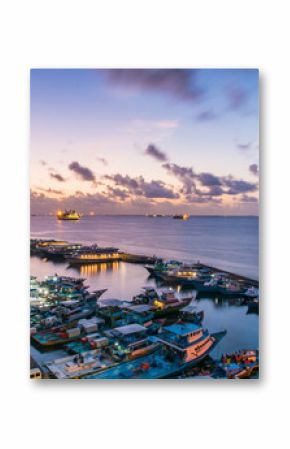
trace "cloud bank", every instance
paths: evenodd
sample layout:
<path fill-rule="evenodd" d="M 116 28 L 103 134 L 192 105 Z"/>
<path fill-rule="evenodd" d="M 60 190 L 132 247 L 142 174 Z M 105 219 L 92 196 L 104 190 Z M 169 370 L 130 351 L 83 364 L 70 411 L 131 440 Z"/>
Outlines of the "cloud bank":
<path fill-rule="evenodd" d="M 76 161 L 75 161 L 71 163 L 68 168 L 72 171 L 81 179 L 85 181 L 96 181 L 95 176 L 91 169 L 90 169 L 87 167 L 82 166 Z"/>
<path fill-rule="evenodd" d="M 110 70 L 106 70 L 105 72 L 109 81 L 114 84 L 124 86 L 133 89 L 145 90 L 165 94 L 180 100 L 192 101 L 198 100 L 202 97 L 203 91 L 197 84 L 196 77 L 196 70 L 184 69 L 114 69 Z"/>

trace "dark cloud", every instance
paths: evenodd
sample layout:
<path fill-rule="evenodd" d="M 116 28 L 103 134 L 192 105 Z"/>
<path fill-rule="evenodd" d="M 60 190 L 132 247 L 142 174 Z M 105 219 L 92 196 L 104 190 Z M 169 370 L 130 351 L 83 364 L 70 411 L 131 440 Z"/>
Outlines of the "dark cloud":
<path fill-rule="evenodd" d="M 75 196 L 77 197 L 81 197 L 85 196 L 85 193 L 81 191 L 77 190 L 76 192 L 75 190 Z"/>
<path fill-rule="evenodd" d="M 182 178 L 186 176 L 192 178 L 192 180 L 195 176 L 195 175 L 192 168 L 190 167 L 186 167 L 180 166 L 174 163 L 165 163 L 167 164 L 163 164 L 163 167 L 169 172 L 173 174 L 177 177 Z"/>
<path fill-rule="evenodd" d="M 182 185 L 181 193 L 188 194 L 194 193 L 196 190 L 195 178 L 196 176 L 193 171 L 194 170 L 190 167 L 186 167 L 180 166 L 174 163 L 167 163 L 162 166 L 167 170 L 167 172 L 171 174 L 181 181 Z"/>
<path fill-rule="evenodd" d="M 104 158 L 103 157 L 100 157 L 96 159 L 101 162 L 102 164 L 103 162 L 103 165 L 107 166 L 108 165 L 108 161 Z"/>
<path fill-rule="evenodd" d="M 196 70 L 182 69 L 115 69 L 105 71 L 110 82 L 131 88 L 135 88 L 143 90 L 154 91 L 166 94 L 182 100 L 199 100 L 203 93 L 201 89 L 197 84 L 196 79 Z"/>
<path fill-rule="evenodd" d="M 57 181 L 61 182 L 65 182 L 65 178 L 61 175 L 56 173 L 50 173 L 50 177 L 57 180 Z"/>
<path fill-rule="evenodd" d="M 252 144 L 251 142 L 247 142 L 249 143 L 241 144 L 237 144 L 237 148 L 241 150 L 249 150 L 251 148 Z"/>
<path fill-rule="evenodd" d="M 257 190 L 257 184 L 248 182 L 243 180 L 236 180 L 231 176 L 223 177 L 219 177 L 210 173 L 195 173 L 191 167 L 184 167 L 167 163 L 162 165 L 167 171 L 173 175 L 179 180 L 181 181 L 182 185 L 181 193 L 186 195 L 193 194 L 201 197 L 206 196 L 220 196 L 224 194 L 235 195 L 242 193 L 253 192 Z M 197 187 L 197 183 L 200 186 L 209 188 L 206 190 L 202 190 Z"/>
<path fill-rule="evenodd" d="M 153 144 L 149 144 L 146 149 L 145 152 L 145 154 L 152 156 L 154 158 L 159 161 L 163 161 L 164 162 L 168 160 L 168 158 L 166 154 L 160 150 Z"/>
<path fill-rule="evenodd" d="M 75 161 L 71 163 L 68 168 L 76 174 L 77 174 L 78 177 L 85 181 L 91 181 L 95 182 L 95 176 L 93 172 L 88 168 L 80 165 L 78 162 Z"/>
<path fill-rule="evenodd" d="M 222 183 L 219 177 L 216 176 L 210 173 L 201 173 L 197 175 L 196 176 L 196 177 L 200 182 L 203 186 L 220 186 Z"/>
<path fill-rule="evenodd" d="M 218 185 L 212 185 L 214 186 L 210 186 L 207 191 L 201 191 L 198 189 L 197 188 L 197 192 L 199 195 L 206 196 L 210 196 L 214 197 L 223 195 L 225 192 L 223 188 L 222 188 Z"/>
<path fill-rule="evenodd" d="M 249 196 L 245 194 L 240 198 L 240 202 L 245 203 L 257 203 L 258 201 L 259 200 L 255 197 Z"/>
<path fill-rule="evenodd" d="M 202 122 L 204 122 L 214 120 L 219 117 L 217 115 L 214 111 L 213 111 L 209 109 L 204 111 L 203 111 L 196 116 L 196 120 Z"/>
<path fill-rule="evenodd" d="M 251 164 L 249 167 L 249 171 L 253 174 L 257 176 L 259 175 L 259 168 L 257 164 Z"/>
<path fill-rule="evenodd" d="M 246 91 L 243 89 L 239 87 L 233 87 L 233 86 L 226 89 L 226 93 L 228 105 L 231 110 L 239 110 L 246 104 L 248 99 L 248 95 Z"/>
<path fill-rule="evenodd" d="M 46 192 L 44 193 L 58 195 L 63 195 L 63 192 L 60 190 L 59 190 L 48 188 L 37 187 L 36 189 L 39 191 Z"/>
<path fill-rule="evenodd" d="M 116 188 L 109 186 L 108 187 L 108 193 L 110 198 L 115 199 L 119 199 L 123 201 L 129 198 L 129 194 L 124 190 L 118 189 L 120 188 Z"/>
<path fill-rule="evenodd" d="M 113 181 L 116 185 L 119 185 L 128 188 L 129 190 L 133 190 L 137 189 L 139 184 L 138 181 L 134 178 L 132 178 L 127 175 L 124 176 L 120 174 L 117 174 L 113 175 L 105 175 L 104 177 L 105 179 Z"/>
<path fill-rule="evenodd" d="M 142 187 L 144 195 L 147 198 L 160 198 L 175 199 L 179 198 L 179 195 L 173 192 L 170 188 L 166 187 L 164 183 L 160 181 L 152 181 L 148 183 L 145 182 Z"/>
<path fill-rule="evenodd" d="M 230 195 L 237 195 L 241 193 L 253 192 L 257 190 L 257 184 L 248 182 L 243 180 L 236 180 L 231 177 L 227 177 L 229 178 L 224 178 L 223 184 L 230 189 L 224 192 Z"/>
<path fill-rule="evenodd" d="M 147 183 L 142 176 L 134 178 L 129 177 L 128 175 L 124 176 L 120 174 L 116 174 L 114 175 L 106 175 L 105 179 L 112 181 L 117 185 L 126 188 L 131 195 L 138 196 L 148 198 L 161 198 L 174 199 L 179 198 L 179 195 L 173 191 L 170 187 L 166 186 L 165 183 L 159 180 L 153 180 Z"/>
<path fill-rule="evenodd" d="M 223 201 L 219 198 L 216 198 L 209 196 L 187 195 L 186 198 L 187 202 L 192 203 L 204 204 L 215 203 L 217 204 L 222 202 Z"/>

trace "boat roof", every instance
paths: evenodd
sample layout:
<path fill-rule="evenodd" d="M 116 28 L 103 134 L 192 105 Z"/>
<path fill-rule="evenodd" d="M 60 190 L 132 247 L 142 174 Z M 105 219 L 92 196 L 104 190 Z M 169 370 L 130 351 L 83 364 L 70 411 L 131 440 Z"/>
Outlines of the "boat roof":
<path fill-rule="evenodd" d="M 113 252 L 117 252 L 119 249 L 115 247 L 100 247 L 93 246 L 89 247 L 82 247 L 81 250 L 76 254 L 85 252 L 94 253 L 98 253 Z"/>
<path fill-rule="evenodd" d="M 164 329 L 176 335 L 183 336 L 195 331 L 196 331 L 199 329 L 201 329 L 201 326 L 194 323 L 187 323 L 185 324 L 172 324 L 174 325 L 164 327 Z"/>
<path fill-rule="evenodd" d="M 125 304 L 126 306 L 126 302 L 119 299 L 103 299 L 102 301 L 98 301 L 98 303 L 99 307 L 103 308 L 110 307 L 120 307 L 120 308 L 124 307 Z"/>
<path fill-rule="evenodd" d="M 80 301 L 78 300 L 65 300 L 67 301 L 62 301 L 59 303 L 63 306 L 69 306 L 67 307 L 79 304 Z"/>
<path fill-rule="evenodd" d="M 79 324 L 82 325 L 88 325 L 99 324 L 103 324 L 105 321 L 101 318 L 96 316 L 89 319 L 84 318 L 79 320 Z"/>
<path fill-rule="evenodd" d="M 152 307 L 150 305 L 146 304 L 142 304 L 138 305 L 131 305 L 126 308 L 129 310 L 137 313 L 141 313 L 150 311 Z"/>
<path fill-rule="evenodd" d="M 114 328 L 114 331 L 116 331 L 124 336 L 130 334 L 142 332 L 147 330 L 146 327 L 136 323 L 132 323 L 134 324 L 131 324 Z"/>

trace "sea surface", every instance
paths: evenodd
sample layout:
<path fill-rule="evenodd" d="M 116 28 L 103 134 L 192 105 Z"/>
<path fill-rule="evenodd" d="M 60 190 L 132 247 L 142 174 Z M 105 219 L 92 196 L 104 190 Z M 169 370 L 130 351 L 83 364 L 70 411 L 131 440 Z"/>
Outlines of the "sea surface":
<path fill-rule="evenodd" d="M 170 217 L 157 217 L 153 218 L 144 216 L 110 216 L 84 217 L 78 221 L 59 221 L 52 217 L 33 217 L 31 219 L 31 237 L 40 238 L 52 238 L 83 243 L 96 243 L 100 245 L 113 245 L 118 247 L 122 250 L 138 254 L 157 255 L 162 257 L 178 259 L 187 262 L 199 260 L 204 263 L 211 264 L 220 268 L 258 279 L 258 232 L 259 222 L 258 217 L 208 217 L 202 216 L 192 217 L 187 221 L 175 220 Z"/>
<path fill-rule="evenodd" d="M 124 251 L 140 254 L 155 255 L 171 259 L 176 259 L 188 262 L 200 261 L 223 269 L 253 278 L 258 280 L 258 235 L 259 221 L 257 217 L 190 217 L 189 221 L 174 220 L 170 217 L 114 216 L 83 217 L 78 221 L 59 221 L 51 216 L 31 216 L 31 238 L 50 238 L 82 243 L 96 243 L 100 245 L 113 245 Z M 155 280 L 151 278 L 143 265 L 121 262 L 115 262 L 111 264 L 98 264 L 72 268 L 65 263 L 58 263 L 32 256 L 31 261 L 31 274 L 37 276 L 41 279 L 46 275 L 57 273 L 85 277 L 91 289 L 108 288 L 103 298 L 115 298 L 129 300 L 146 285 L 155 285 Z M 224 298 L 204 298 L 195 301 L 197 308 L 205 312 L 204 324 L 211 330 L 227 329 L 227 334 L 215 351 L 217 357 L 223 352 L 249 348 L 258 348 L 259 323 L 258 316 L 254 314 L 247 314 L 247 307 L 239 305 L 237 301 L 230 301 Z M 187 296 L 191 291 L 178 291 L 181 296 Z"/>

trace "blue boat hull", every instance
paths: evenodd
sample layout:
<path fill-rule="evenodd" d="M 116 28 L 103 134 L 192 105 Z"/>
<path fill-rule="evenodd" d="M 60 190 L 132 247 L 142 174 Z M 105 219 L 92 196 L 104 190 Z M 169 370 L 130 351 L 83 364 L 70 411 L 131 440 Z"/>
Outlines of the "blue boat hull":
<path fill-rule="evenodd" d="M 175 377 L 187 369 L 197 365 L 207 357 L 225 335 L 226 331 L 214 333 L 211 334 L 216 340 L 209 350 L 205 352 L 202 356 L 190 362 L 184 363 L 180 365 L 175 363 L 164 362 L 164 357 L 160 354 L 156 353 L 152 355 L 139 358 L 137 363 L 133 364 L 130 362 L 125 362 L 115 367 L 94 375 L 86 376 L 83 378 L 92 379 L 106 379 L 110 380 L 123 379 L 162 379 Z M 157 361 L 157 368 L 152 368 L 153 372 L 143 371 L 136 373 L 136 370 L 144 363 L 152 362 L 154 356 Z M 158 367 L 161 361 L 165 366 Z M 158 361 L 158 356 L 162 359 Z"/>
<path fill-rule="evenodd" d="M 165 374 L 158 377 L 156 378 L 162 379 L 171 378 L 176 376 L 180 374 L 185 370 L 193 367 L 197 365 L 207 357 L 217 345 L 222 338 L 226 335 L 226 331 L 222 331 L 222 332 L 212 334 L 212 335 L 216 340 L 212 347 L 205 353 L 200 358 L 196 359 L 191 362 L 184 363 L 184 364 L 177 368 L 175 368 L 171 371 Z"/>

